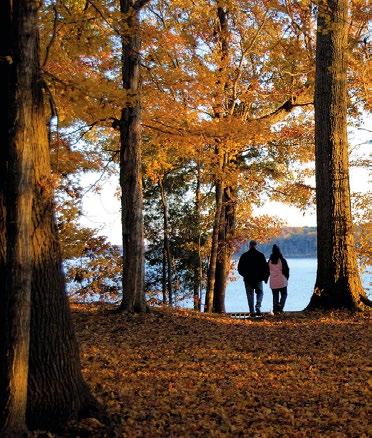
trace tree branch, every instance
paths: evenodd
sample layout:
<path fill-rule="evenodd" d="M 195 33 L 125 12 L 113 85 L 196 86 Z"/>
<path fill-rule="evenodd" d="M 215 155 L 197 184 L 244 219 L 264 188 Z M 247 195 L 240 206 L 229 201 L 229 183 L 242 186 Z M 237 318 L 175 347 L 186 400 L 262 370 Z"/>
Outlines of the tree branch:
<path fill-rule="evenodd" d="M 150 0 L 136 0 L 133 6 L 133 8 L 135 11 L 139 11 L 140 10 L 148 3 L 149 3 Z"/>
<path fill-rule="evenodd" d="M 55 40 L 57 32 L 58 14 L 57 8 L 56 5 L 53 5 L 54 16 L 53 27 L 52 35 L 50 40 L 46 48 L 46 50 L 44 60 L 42 64 L 42 68 L 45 66 L 48 60 L 49 56 L 50 50 Z"/>
<path fill-rule="evenodd" d="M 304 86 L 304 88 L 297 92 L 293 95 L 276 109 L 272 112 L 251 120 L 259 120 L 272 119 L 271 123 L 275 123 L 276 120 L 280 121 L 283 117 L 291 112 L 293 108 L 303 106 L 313 105 L 313 101 L 301 101 L 301 97 L 306 96 L 306 92 L 309 87 L 309 84 Z"/>
<path fill-rule="evenodd" d="M 121 36 L 122 34 L 119 29 L 118 29 L 106 18 L 104 14 L 95 4 L 92 0 L 87 0 L 87 1 L 98 13 L 104 21 L 108 24 L 111 29 L 113 29 L 118 36 Z"/>

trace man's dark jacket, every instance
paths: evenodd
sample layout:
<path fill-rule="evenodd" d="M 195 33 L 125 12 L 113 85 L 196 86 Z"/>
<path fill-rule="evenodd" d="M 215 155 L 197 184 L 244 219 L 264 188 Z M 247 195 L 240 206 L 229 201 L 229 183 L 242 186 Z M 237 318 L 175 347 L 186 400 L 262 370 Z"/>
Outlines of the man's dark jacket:
<path fill-rule="evenodd" d="M 264 254 L 260 252 L 253 247 L 241 255 L 238 265 L 238 270 L 239 274 L 243 276 L 246 281 L 250 283 L 255 283 L 259 281 L 263 281 L 267 282 L 270 273 L 268 265 L 265 258 Z"/>

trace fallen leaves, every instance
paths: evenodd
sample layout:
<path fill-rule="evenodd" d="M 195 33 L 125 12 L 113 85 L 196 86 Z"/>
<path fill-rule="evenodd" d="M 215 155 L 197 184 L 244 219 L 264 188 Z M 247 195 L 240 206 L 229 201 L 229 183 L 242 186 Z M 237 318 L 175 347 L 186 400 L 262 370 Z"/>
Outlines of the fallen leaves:
<path fill-rule="evenodd" d="M 108 409 L 113 421 L 113 429 L 109 436 L 128 437 L 325 437 L 367 437 L 368 361 L 367 357 L 368 321 L 366 316 L 337 315 L 287 316 L 259 321 L 242 321 L 184 310 L 157 309 L 146 315 L 113 314 L 97 306 L 74 306 L 74 317 L 80 342 L 84 376 L 97 397 Z M 96 436 L 104 436 L 101 430 Z"/>

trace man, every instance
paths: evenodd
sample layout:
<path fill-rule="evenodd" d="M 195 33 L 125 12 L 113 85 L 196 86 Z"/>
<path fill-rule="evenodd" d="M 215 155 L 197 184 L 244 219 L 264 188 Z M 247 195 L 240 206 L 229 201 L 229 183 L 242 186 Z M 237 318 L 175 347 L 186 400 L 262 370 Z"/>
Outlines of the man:
<path fill-rule="evenodd" d="M 252 239 L 249 243 L 249 250 L 241 255 L 238 265 L 238 273 L 243 276 L 245 285 L 249 309 L 252 316 L 261 314 L 261 305 L 263 297 L 263 281 L 267 283 L 269 276 L 269 268 L 264 255 L 256 249 L 257 242 Z M 256 294 L 256 306 L 254 306 L 254 291 Z"/>

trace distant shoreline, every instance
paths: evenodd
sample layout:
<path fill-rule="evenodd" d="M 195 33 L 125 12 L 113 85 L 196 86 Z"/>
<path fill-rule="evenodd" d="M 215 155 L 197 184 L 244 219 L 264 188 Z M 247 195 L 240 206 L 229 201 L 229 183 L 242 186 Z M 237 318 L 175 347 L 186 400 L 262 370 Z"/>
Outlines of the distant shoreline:
<path fill-rule="evenodd" d="M 312 259 L 316 260 L 318 256 L 314 255 L 293 255 L 283 254 L 283 256 L 287 259 Z M 240 258 L 241 254 L 242 253 L 237 253 L 232 256 L 233 260 L 237 260 Z M 264 253 L 265 257 L 268 259 L 270 255 L 270 253 Z"/>
<path fill-rule="evenodd" d="M 257 249 L 265 254 L 266 258 L 270 256 L 273 244 L 277 244 L 279 246 L 284 257 L 289 258 L 307 258 L 312 259 L 317 258 L 317 241 L 316 228 L 312 227 L 286 227 L 282 229 L 281 234 L 268 242 L 258 242 Z M 240 249 L 233 257 L 238 257 L 248 249 L 248 241 L 242 245 Z"/>

